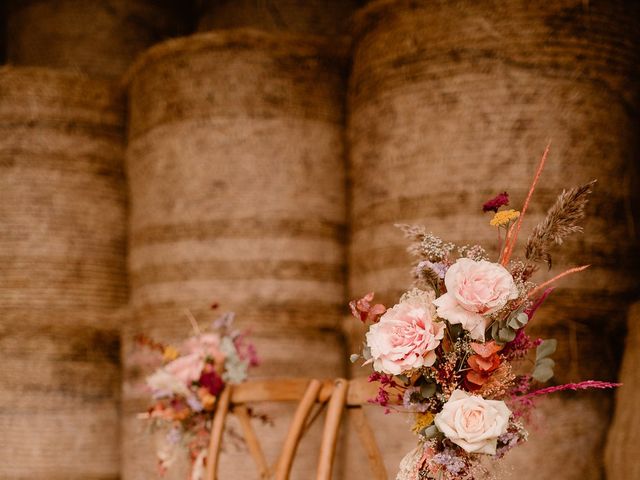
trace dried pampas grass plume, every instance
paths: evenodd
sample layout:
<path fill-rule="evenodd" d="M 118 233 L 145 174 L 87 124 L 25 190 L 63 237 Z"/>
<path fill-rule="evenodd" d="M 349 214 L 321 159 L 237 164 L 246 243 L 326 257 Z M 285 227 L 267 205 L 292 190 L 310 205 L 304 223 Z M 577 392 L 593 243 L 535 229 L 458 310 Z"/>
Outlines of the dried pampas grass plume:
<path fill-rule="evenodd" d="M 550 252 L 554 245 L 561 245 L 565 238 L 574 233 L 582 233 L 582 227 L 577 223 L 585 217 L 585 208 L 596 179 L 583 185 L 573 188 L 560 194 L 555 203 L 549 210 L 545 219 L 535 227 L 527 242 L 525 255 L 527 260 L 535 262 L 545 262 L 551 269 L 552 263 Z"/>

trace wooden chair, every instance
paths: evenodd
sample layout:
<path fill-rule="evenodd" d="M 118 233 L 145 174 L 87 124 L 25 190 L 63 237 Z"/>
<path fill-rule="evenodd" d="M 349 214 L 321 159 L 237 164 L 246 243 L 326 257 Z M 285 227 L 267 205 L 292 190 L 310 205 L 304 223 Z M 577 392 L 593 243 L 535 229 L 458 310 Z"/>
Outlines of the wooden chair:
<path fill-rule="evenodd" d="M 368 405 L 372 408 L 381 408 L 372 406 L 368 400 L 375 397 L 380 384 L 368 382 L 366 377 L 349 380 L 349 385 L 346 406 L 351 429 L 356 432 L 361 444 L 364 449 L 368 459 L 372 475 L 370 480 L 388 480 L 388 475 L 383 460 L 382 454 L 376 441 L 374 433 L 368 421 L 365 411 L 362 407 Z"/>
<path fill-rule="evenodd" d="M 207 480 L 216 480 L 219 456 L 226 417 L 231 413 L 237 417 L 248 449 L 257 466 L 261 479 L 288 480 L 298 446 L 305 433 L 324 408 L 327 409 L 318 458 L 317 480 L 331 480 L 334 460 L 343 411 L 347 410 L 353 428 L 358 434 L 360 441 L 365 449 L 374 475 L 373 480 L 386 480 L 387 476 L 382 460 L 381 454 L 362 408 L 375 393 L 377 387 L 361 379 L 349 381 L 342 379 L 320 381 L 316 379 L 276 379 L 272 380 L 253 381 L 227 388 L 222 394 L 218 403 L 212 428 L 207 467 Z M 275 464 L 271 466 L 266 459 L 252 425 L 247 404 L 265 402 L 297 402 L 298 405 L 286 436 L 279 456 Z"/>

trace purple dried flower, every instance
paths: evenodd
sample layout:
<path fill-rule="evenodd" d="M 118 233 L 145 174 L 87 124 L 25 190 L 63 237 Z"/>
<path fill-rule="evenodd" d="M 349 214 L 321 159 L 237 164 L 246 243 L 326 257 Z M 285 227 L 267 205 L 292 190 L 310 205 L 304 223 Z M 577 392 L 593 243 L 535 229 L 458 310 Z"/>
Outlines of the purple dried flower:
<path fill-rule="evenodd" d="M 424 270 L 429 269 L 435 272 L 440 279 L 444 279 L 447 270 L 447 266 L 443 263 L 439 262 L 434 263 L 429 261 L 421 261 L 416 268 L 419 273 Z"/>
<path fill-rule="evenodd" d="M 484 203 L 482 208 L 485 213 L 490 211 L 497 212 L 500 207 L 509 205 L 509 196 L 507 192 L 502 192 L 493 198 Z"/>
<path fill-rule="evenodd" d="M 422 413 L 427 411 L 429 406 L 426 404 L 419 401 L 422 397 L 420 393 L 420 387 L 410 387 L 406 389 L 402 398 L 403 407 L 407 410 L 413 412 L 417 412 Z"/>
<path fill-rule="evenodd" d="M 451 449 L 447 448 L 439 453 L 433 456 L 432 461 L 437 464 L 441 465 L 449 472 L 453 474 L 458 474 L 464 471 L 466 464 L 463 458 L 457 456 L 455 451 Z"/>

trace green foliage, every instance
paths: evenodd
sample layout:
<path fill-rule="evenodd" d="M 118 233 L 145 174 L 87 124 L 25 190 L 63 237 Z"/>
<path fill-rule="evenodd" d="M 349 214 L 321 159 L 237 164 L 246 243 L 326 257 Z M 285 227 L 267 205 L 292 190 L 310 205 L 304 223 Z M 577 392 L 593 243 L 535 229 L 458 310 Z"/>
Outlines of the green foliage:
<path fill-rule="evenodd" d="M 556 351 L 557 345 L 557 341 L 554 339 L 543 340 L 536 350 L 536 356 L 535 365 L 532 376 L 535 380 L 544 383 L 553 377 L 554 373 L 553 368 L 554 370 L 555 362 L 549 357 Z"/>

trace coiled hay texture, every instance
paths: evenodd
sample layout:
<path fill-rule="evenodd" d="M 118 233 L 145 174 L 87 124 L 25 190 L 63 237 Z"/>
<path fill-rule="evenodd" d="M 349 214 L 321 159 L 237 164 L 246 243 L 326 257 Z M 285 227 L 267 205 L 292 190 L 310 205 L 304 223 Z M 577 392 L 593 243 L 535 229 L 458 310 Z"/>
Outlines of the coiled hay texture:
<path fill-rule="evenodd" d="M 130 66 L 136 56 L 153 44 L 184 31 L 187 25 L 185 3 L 174 0 L 9 0 L 7 11 L 7 62 L 16 65 L 40 66 L 85 73 L 102 77 L 118 77 Z"/>
<path fill-rule="evenodd" d="M 126 303 L 125 232 L 125 192 L 123 172 L 123 97 L 107 83 L 41 69 L 7 67 L 0 69 L 0 177 L 2 200 L 0 207 L 2 270 L 0 345 L 3 357 L 0 373 L 0 429 L 3 439 L 0 448 L 0 477 L 10 479 L 96 479 L 119 478 L 118 405 L 120 386 L 118 325 L 111 315 Z"/>
<path fill-rule="evenodd" d="M 198 9 L 198 31 L 202 32 L 220 29 L 249 27 L 269 31 L 276 31 L 325 36 L 329 37 L 343 35 L 349 33 L 349 23 L 358 3 L 356 0 L 269 0 L 265 1 L 247 0 L 201 0 Z"/>
<path fill-rule="evenodd" d="M 175 340 L 191 333 L 184 311 L 187 307 L 202 323 L 213 315 L 206 309 L 209 302 L 220 302 L 220 311 L 235 310 L 239 326 L 250 328 L 264 364 L 257 376 L 307 376 L 330 377 L 343 375 L 346 355 L 339 328 L 345 298 L 344 270 L 345 176 L 342 139 L 344 76 L 344 59 L 331 44 L 290 35 L 261 33 L 243 30 L 198 35 L 165 43 L 150 50 L 129 74 L 130 111 L 127 168 L 131 194 L 130 252 L 129 264 L 132 286 L 133 330 L 144 331 L 161 339 Z M 140 387 L 144 370 L 128 361 L 125 384 L 124 479 L 146 478 L 153 466 L 148 453 L 151 447 L 139 441 L 140 424 L 132 416 L 144 406 L 145 396 Z M 289 419 L 280 412 L 276 416 L 276 428 L 262 427 L 259 435 L 268 455 L 274 457 Z M 230 447 L 223 461 L 222 475 L 255 476 L 254 467 Z M 315 468 L 315 440 L 305 444 L 296 467 L 303 479 Z M 125 357 L 135 358 L 134 350 L 127 350 Z"/>

